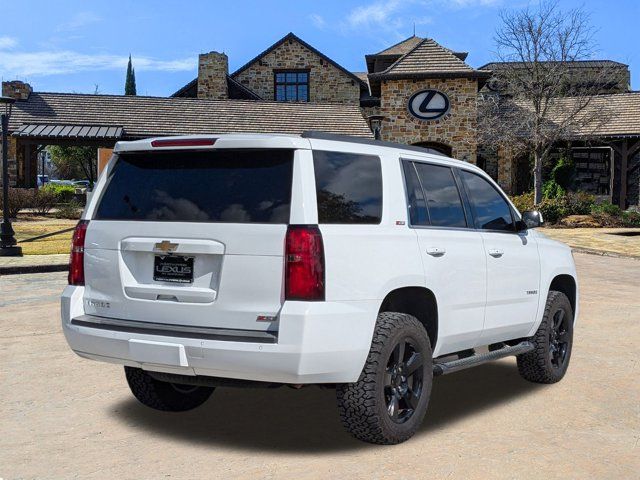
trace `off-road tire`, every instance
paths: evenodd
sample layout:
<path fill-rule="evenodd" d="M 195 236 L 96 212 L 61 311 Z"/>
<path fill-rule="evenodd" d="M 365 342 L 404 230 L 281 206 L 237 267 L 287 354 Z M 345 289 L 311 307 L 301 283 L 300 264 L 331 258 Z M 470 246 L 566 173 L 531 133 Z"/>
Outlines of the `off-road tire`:
<path fill-rule="evenodd" d="M 536 347 L 531 351 L 517 356 L 518 371 L 523 378 L 533 383 L 551 384 L 560 381 L 564 376 L 567 370 L 571 354 L 573 339 L 573 310 L 569 300 L 564 293 L 557 291 L 550 291 L 547 300 L 542 321 L 535 335 L 530 339 Z M 566 332 L 568 339 L 566 353 L 564 360 L 560 366 L 554 366 L 551 359 L 551 346 L 550 337 L 554 322 L 554 316 L 560 309 L 564 310 L 564 314 L 567 318 Z"/>
<path fill-rule="evenodd" d="M 128 384 L 134 396 L 143 404 L 156 410 L 178 412 L 190 410 L 202 405 L 211 395 L 214 389 L 213 387 L 183 385 L 160 381 L 154 378 L 142 369 L 125 366 L 125 373 Z"/>
<path fill-rule="evenodd" d="M 355 437 L 365 442 L 377 444 L 396 444 L 408 440 L 422 424 L 431 393 L 433 374 L 431 345 L 425 328 L 414 316 L 393 312 L 384 312 L 379 314 L 373 336 L 371 348 L 362 372 L 357 382 L 337 385 L 336 389 L 338 408 L 343 426 Z M 387 409 L 384 381 L 388 364 L 396 346 L 405 339 L 415 343 L 415 347 L 421 349 L 422 361 L 422 384 L 420 396 L 412 415 L 403 423 L 395 423 Z"/>

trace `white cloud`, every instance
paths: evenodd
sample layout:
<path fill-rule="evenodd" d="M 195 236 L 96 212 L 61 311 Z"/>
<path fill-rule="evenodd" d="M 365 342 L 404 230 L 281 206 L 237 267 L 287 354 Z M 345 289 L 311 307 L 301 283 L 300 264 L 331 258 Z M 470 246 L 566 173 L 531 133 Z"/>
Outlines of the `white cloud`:
<path fill-rule="evenodd" d="M 453 11 L 465 8 L 472 8 L 491 7 L 502 4 L 505 0 L 376 0 L 370 3 L 364 3 L 353 8 L 346 15 L 344 20 L 338 24 L 343 33 L 374 34 L 378 37 L 404 39 L 413 32 L 413 26 L 429 25 L 433 23 L 435 14 L 441 15 L 446 11 Z M 418 35 L 424 35 L 424 31 L 416 30 Z"/>
<path fill-rule="evenodd" d="M 380 1 L 370 4 L 358 6 L 349 13 L 346 20 L 347 25 L 354 28 L 365 26 L 380 25 L 385 24 L 390 21 L 392 16 L 401 6 L 402 2 L 395 0 L 389 0 L 385 1 Z"/>
<path fill-rule="evenodd" d="M 323 29 L 326 25 L 325 19 L 321 15 L 314 13 L 310 15 L 309 16 L 309 17 L 314 25 L 319 29 Z"/>
<path fill-rule="evenodd" d="M 68 21 L 58 25 L 55 30 L 59 32 L 63 32 L 80 29 L 89 25 L 100 21 L 102 19 L 94 13 L 84 11 L 86 12 L 79 12 L 72 16 Z"/>
<path fill-rule="evenodd" d="M 0 70 L 5 78 L 17 77 L 68 74 L 86 71 L 111 70 L 123 70 L 127 67 L 128 56 L 123 56 L 107 54 L 85 54 L 68 50 L 54 51 L 43 50 L 35 52 L 4 52 L 0 57 Z M 133 57 L 133 61 L 136 71 L 162 71 L 173 72 L 194 70 L 197 65 L 197 55 L 188 58 L 168 60 L 164 60 L 147 57 Z"/>
<path fill-rule="evenodd" d="M 15 47 L 18 43 L 16 38 L 5 36 L 0 36 L 0 49 L 9 49 Z"/>

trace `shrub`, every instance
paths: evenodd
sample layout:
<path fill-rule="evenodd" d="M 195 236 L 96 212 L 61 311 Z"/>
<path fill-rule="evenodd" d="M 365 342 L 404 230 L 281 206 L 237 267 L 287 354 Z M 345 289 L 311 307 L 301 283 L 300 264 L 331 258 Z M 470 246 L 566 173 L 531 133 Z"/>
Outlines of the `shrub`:
<path fill-rule="evenodd" d="M 584 192 L 569 192 L 566 196 L 566 205 L 567 215 L 586 215 L 590 214 L 596 201 L 595 196 Z"/>
<path fill-rule="evenodd" d="M 529 192 L 521 195 L 515 196 L 511 198 L 512 201 L 518 210 L 522 213 L 526 211 L 530 211 L 535 209 L 534 206 L 534 192 Z"/>
<path fill-rule="evenodd" d="M 591 213 L 594 214 L 603 214 L 618 217 L 622 215 L 622 209 L 617 205 L 612 204 L 608 202 L 606 202 L 599 204 L 595 204 L 592 206 Z"/>
<path fill-rule="evenodd" d="M 640 212 L 636 211 L 625 211 L 622 215 L 622 221 L 625 227 L 640 227 Z"/>
<path fill-rule="evenodd" d="M 559 197 L 557 198 L 552 198 L 544 199 L 540 204 L 536 205 L 536 209 L 540 211 L 542 214 L 544 221 L 548 223 L 557 223 L 562 218 L 568 215 L 566 201 L 565 197 Z"/>
<path fill-rule="evenodd" d="M 75 191 L 75 187 L 70 185 L 65 185 L 53 184 L 49 183 L 41 189 L 46 191 L 51 192 L 55 195 L 58 203 L 67 203 L 71 201 L 74 197 Z"/>
<path fill-rule="evenodd" d="M 57 202 L 57 197 L 55 193 L 49 189 L 41 188 L 34 193 L 33 204 L 33 208 L 35 212 L 40 215 L 44 215 L 48 214 L 50 210 L 54 207 Z"/>
<path fill-rule="evenodd" d="M 19 188 L 9 188 L 9 193 L 8 197 L 9 203 L 8 213 L 10 218 L 15 218 L 21 210 L 32 207 L 34 200 L 34 195 L 32 190 Z M 4 209 L 2 195 L 0 195 L 0 209 Z"/>
<path fill-rule="evenodd" d="M 82 212 L 82 207 L 77 201 L 73 200 L 71 202 L 59 205 L 58 209 L 54 214 L 55 218 L 66 219 L 79 219 Z"/>
<path fill-rule="evenodd" d="M 566 195 L 566 190 L 553 179 L 548 181 L 543 184 L 543 199 L 553 199 L 562 197 Z"/>
<path fill-rule="evenodd" d="M 558 161 L 551 171 L 551 177 L 556 184 L 564 191 L 569 190 L 572 186 L 575 174 L 575 165 L 572 158 L 563 156 Z"/>

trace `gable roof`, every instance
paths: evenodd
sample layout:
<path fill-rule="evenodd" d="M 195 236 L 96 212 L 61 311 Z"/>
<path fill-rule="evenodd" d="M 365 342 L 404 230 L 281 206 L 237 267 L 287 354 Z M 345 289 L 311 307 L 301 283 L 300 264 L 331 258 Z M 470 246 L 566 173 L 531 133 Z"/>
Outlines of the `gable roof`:
<path fill-rule="evenodd" d="M 227 83 L 229 99 L 262 100 L 262 98 L 257 94 L 228 75 L 227 76 Z M 171 97 L 178 97 L 197 98 L 197 78 L 196 78 L 172 94 Z"/>
<path fill-rule="evenodd" d="M 289 41 L 295 41 L 344 73 L 355 81 L 361 86 L 366 87 L 366 85 L 362 80 L 330 58 L 307 43 L 291 32 L 282 38 L 262 52 L 232 73 L 230 75 L 231 77 L 235 77 L 261 58 L 270 53 L 286 42 Z"/>
<path fill-rule="evenodd" d="M 46 125 L 53 126 L 76 125 L 99 127 L 121 127 L 122 138 L 143 138 L 155 136 L 227 133 L 284 133 L 299 134 L 309 129 L 365 137 L 373 137 L 370 128 L 357 105 L 303 103 L 245 100 L 212 100 L 176 97 L 154 97 L 33 92 L 28 99 L 14 103 L 10 124 L 10 132 L 16 132 L 26 125 Z"/>

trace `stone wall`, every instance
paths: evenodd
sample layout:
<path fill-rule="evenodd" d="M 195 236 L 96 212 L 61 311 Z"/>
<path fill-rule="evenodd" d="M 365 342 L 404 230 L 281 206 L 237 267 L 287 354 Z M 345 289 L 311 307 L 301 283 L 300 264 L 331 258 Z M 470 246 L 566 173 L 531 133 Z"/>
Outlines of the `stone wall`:
<path fill-rule="evenodd" d="M 340 103 L 359 104 L 360 86 L 353 78 L 299 43 L 293 40 L 288 40 L 258 60 L 233 78 L 253 91 L 266 100 L 274 100 L 274 70 L 285 69 L 309 69 L 309 96 L 310 102 L 319 103 Z"/>
<path fill-rule="evenodd" d="M 17 182 L 17 171 L 16 154 L 17 140 L 10 136 L 8 139 L 8 158 L 9 182 L 9 186 L 16 186 Z M 1 143 L 0 145 L 0 171 L 1 173 L 2 161 L 2 155 L 1 157 L 2 150 Z M 2 179 L 2 175 L 0 175 L 0 186 L 3 182 Z"/>
<path fill-rule="evenodd" d="M 214 99 L 221 100 L 228 99 L 228 86 L 227 82 L 228 68 L 228 58 L 226 54 L 213 51 L 208 53 L 199 55 L 197 90 L 197 94 L 198 98 Z"/>
<path fill-rule="evenodd" d="M 385 118 L 382 128 L 382 140 L 411 144 L 422 142 L 436 142 L 451 146 L 453 157 L 476 164 L 477 138 L 477 79 L 455 78 L 453 79 L 429 79 L 415 80 L 407 79 L 382 81 L 381 90 L 381 105 L 380 112 Z M 436 120 L 424 121 L 413 117 L 408 110 L 408 101 L 412 94 L 423 89 L 435 89 L 447 95 L 450 101 L 450 110 L 446 115 Z"/>

